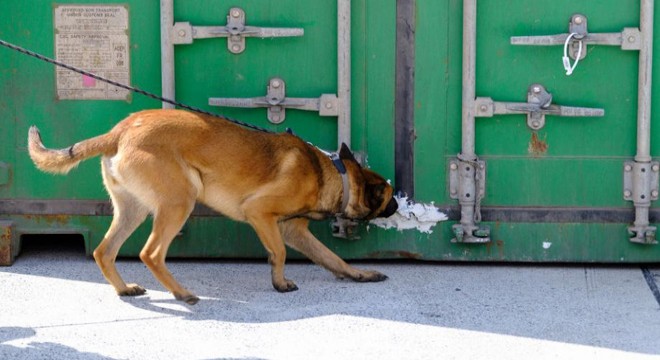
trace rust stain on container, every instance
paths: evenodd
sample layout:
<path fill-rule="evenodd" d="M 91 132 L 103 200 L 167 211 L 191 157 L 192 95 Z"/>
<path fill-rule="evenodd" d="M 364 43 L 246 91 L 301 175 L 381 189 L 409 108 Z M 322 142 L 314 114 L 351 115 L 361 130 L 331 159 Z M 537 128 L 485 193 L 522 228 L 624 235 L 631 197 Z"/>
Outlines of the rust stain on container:
<path fill-rule="evenodd" d="M 11 245 L 12 237 L 12 230 L 10 224 L 0 224 L 0 266 L 7 266 L 11 265 L 13 261 L 12 256 L 12 249 Z"/>
<path fill-rule="evenodd" d="M 488 256 L 492 256 L 492 252 L 493 246 L 496 246 L 499 258 L 504 260 L 504 241 L 502 240 L 495 240 L 497 241 L 492 241 L 485 244 L 487 251 Z"/>
<path fill-rule="evenodd" d="M 67 215 L 26 215 L 25 218 L 27 219 L 34 220 L 38 223 L 44 222 L 49 225 L 66 225 L 71 221 L 71 216 Z"/>
<path fill-rule="evenodd" d="M 528 148 L 528 153 L 535 157 L 539 157 L 544 155 L 547 153 L 548 145 L 546 139 L 547 135 L 541 140 L 538 136 L 537 132 L 532 132 L 531 140 L 530 140 Z"/>
<path fill-rule="evenodd" d="M 505 244 L 503 240 L 498 240 L 497 239 L 496 244 L 498 250 L 498 254 L 501 259 L 504 259 L 505 255 L 504 254 L 504 244 Z"/>
<path fill-rule="evenodd" d="M 424 259 L 422 254 L 406 251 L 379 251 L 368 254 L 368 258 L 383 259 L 393 258 L 406 259 L 415 259 L 413 260 Z"/>

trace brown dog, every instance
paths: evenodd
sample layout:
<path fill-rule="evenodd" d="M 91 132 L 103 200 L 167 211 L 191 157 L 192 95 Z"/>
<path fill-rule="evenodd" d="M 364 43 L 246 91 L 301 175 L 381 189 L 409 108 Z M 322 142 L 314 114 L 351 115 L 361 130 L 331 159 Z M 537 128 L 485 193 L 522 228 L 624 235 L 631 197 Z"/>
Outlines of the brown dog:
<path fill-rule="evenodd" d="M 102 155 L 102 176 L 114 208 L 113 221 L 103 240 L 94 252 L 94 257 L 103 274 L 119 295 L 142 295 L 146 290 L 135 284 L 126 284 L 116 270 L 115 259 L 122 244 L 149 214 L 153 214 L 153 229 L 139 256 L 161 283 L 179 300 L 194 304 L 200 299 L 179 284 L 165 266 L 167 249 L 198 201 L 235 220 L 247 222 L 253 227 L 269 255 L 273 285 L 280 293 L 296 290 L 296 284 L 284 277 L 285 243 L 341 278 L 347 277 L 359 282 L 380 281 L 388 278 L 381 273 L 356 269 L 347 264 L 315 238 L 308 229 L 309 219 L 321 219 L 340 214 L 348 219 L 370 219 L 378 216 L 387 217 L 396 211 L 397 205 L 392 195 L 393 189 L 382 177 L 360 166 L 344 144 L 335 163 L 324 153 L 291 134 L 274 134 L 249 130 L 225 120 L 180 110 L 149 110 L 133 114 L 118 124 L 109 133 L 76 143 L 67 149 L 55 150 L 44 148 L 37 127 L 30 128 L 28 142 L 30 156 L 38 168 L 46 172 L 65 173 L 87 158 Z"/>

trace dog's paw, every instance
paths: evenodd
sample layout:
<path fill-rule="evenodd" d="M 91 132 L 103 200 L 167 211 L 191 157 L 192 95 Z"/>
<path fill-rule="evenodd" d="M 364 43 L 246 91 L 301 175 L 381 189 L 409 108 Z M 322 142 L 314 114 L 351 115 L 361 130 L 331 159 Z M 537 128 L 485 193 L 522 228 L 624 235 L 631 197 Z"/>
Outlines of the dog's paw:
<path fill-rule="evenodd" d="M 354 281 L 361 282 L 380 282 L 385 280 L 389 277 L 377 271 L 360 271 L 357 275 L 352 278 Z"/>
<path fill-rule="evenodd" d="M 184 295 L 175 295 L 175 298 L 180 301 L 183 301 L 190 305 L 194 305 L 198 303 L 200 299 L 196 296 L 193 294 L 186 294 Z"/>
<path fill-rule="evenodd" d="M 146 293 L 146 289 L 136 284 L 127 284 L 127 285 L 126 289 L 117 292 L 119 296 L 136 296 L 143 295 Z"/>
<path fill-rule="evenodd" d="M 294 282 L 287 279 L 285 279 L 285 280 L 282 284 L 278 284 L 274 282 L 273 283 L 274 288 L 279 292 L 283 293 L 288 292 L 290 292 L 298 290 L 297 286 Z"/>

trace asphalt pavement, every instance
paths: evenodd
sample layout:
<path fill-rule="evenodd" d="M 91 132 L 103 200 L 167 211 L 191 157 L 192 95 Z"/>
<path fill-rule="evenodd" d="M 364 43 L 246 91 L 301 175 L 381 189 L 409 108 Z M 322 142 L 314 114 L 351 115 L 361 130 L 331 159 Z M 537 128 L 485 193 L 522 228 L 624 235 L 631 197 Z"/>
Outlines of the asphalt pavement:
<path fill-rule="evenodd" d="M 118 297 L 104 279 L 92 259 L 85 256 L 81 249 L 69 246 L 36 246 L 23 252 L 12 267 L 0 267 L 0 359 L 398 359 L 660 359 L 660 295 L 656 289 L 660 279 L 660 267 L 576 265 L 557 266 L 404 262 L 372 262 L 353 265 L 379 270 L 391 277 L 386 282 L 361 284 L 334 278 L 330 273 L 308 262 L 287 263 L 285 274 L 301 288 L 296 292 L 280 294 L 271 287 L 270 268 L 265 261 L 235 261 L 171 260 L 167 263 L 177 279 L 202 299 L 193 307 L 174 300 L 138 260 L 120 259 L 117 267 L 127 282 L 136 282 L 148 289 L 147 295 L 133 298 Z"/>

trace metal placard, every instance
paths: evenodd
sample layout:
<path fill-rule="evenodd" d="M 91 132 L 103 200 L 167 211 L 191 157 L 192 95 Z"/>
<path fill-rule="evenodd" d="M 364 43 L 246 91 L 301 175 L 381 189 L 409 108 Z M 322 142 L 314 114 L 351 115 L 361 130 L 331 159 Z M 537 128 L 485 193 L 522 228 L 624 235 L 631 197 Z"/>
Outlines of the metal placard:
<path fill-rule="evenodd" d="M 129 35 L 128 7 L 124 5 L 54 5 L 54 22 L 55 56 L 57 60 L 124 84 L 130 85 Z M 56 71 L 57 99 L 102 100 L 130 100 L 130 92 L 83 75 L 58 67 Z"/>

